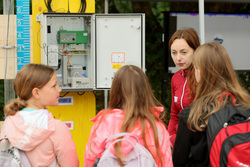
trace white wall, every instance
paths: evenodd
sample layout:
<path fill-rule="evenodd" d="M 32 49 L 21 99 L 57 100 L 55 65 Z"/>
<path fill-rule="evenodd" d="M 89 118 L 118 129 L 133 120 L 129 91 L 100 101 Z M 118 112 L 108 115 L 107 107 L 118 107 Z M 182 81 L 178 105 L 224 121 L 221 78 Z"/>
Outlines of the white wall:
<path fill-rule="evenodd" d="M 215 40 L 213 39 L 217 37 L 223 40 L 222 44 L 226 49 L 229 55 L 234 66 L 235 70 L 250 70 L 250 15 L 236 14 L 205 14 L 205 42 L 209 42 Z M 198 14 L 178 13 L 171 13 L 172 16 L 177 16 L 177 29 L 186 27 L 190 27 L 194 28 L 199 35 L 199 18 Z"/>

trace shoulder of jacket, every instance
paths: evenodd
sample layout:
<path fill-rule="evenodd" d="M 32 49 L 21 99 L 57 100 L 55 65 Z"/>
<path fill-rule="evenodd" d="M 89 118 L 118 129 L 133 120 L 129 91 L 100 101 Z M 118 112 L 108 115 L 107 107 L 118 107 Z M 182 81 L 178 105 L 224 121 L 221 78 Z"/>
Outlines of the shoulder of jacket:
<path fill-rule="evenodd" d="M 119 109 L 110 109 L 112 110 L 108 110 L 105 114 L 105 110 L 101 110 L 96 116 L 94 119 L 92 119 L 90 120 L 94 122 L 98 120 L 103 116 L 107 117 L 111 116 L 115 116 L 124 115 L 124 114 L 123 110 Z"/>
<path fill-rule="evenodd" d="M 49 129 L 55 132 L 59 130 L 60 131 L 64 131 L 62 132 L 69 131 L 69 127 L 66 122 L 56 119 L 54 119 L 54 128 L 53 129 Z"/>
<path fill-rule="evenodd" d="M 181 70 L 178 70 L 177 72 L 173 74 L 172 78 L 176 78 L 177 77 L 182 76 Z"/>
<path fill-rule="evenodd" d="M 181 81 L 182 83 L 185 79 L 185 78 L 182 74 L 180 70 L 176 72 L 172 77 L 171 82 L 173 83 L 177 83 Z M 183 80 L 183 81 L 182 82 L 182 80 Z"/>
<path fill-rule="evenodd" d="M 190 113 L 191 105 L 185 108 L 178 114 L 179 118 L 180 119 L 186 121 L 187 121 L 188 117 Z"/>

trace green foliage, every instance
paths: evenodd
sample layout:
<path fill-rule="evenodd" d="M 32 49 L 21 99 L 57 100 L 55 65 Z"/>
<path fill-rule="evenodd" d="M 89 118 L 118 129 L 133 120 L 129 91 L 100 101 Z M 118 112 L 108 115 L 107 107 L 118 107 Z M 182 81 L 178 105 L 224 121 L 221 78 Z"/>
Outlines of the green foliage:
<path fill-rule="evenodd" d="M 95 91 L 96 103 L 96 112 L 97 114 L 100 110 L 104 109 L 105 105 L 104 107 L 104 91 L 100 90 L 96 90 L 98 91 Z"/>
<path fill-rule="evenodd" d="M 104 6 L 103 1 L 97 0 L 95 2 L 95 9 L 96 13 L 104 13 Z"/>
<path fill-rule="evenodd" d="M 154 2 L 150 2 L 150 6 L 151 4 L 152 11 L 154 15 L 157 19 L 157 20 L 160 24 L 162 28 L 163 27 L 163 23 L 162 19 L 163 21 L 163 16 L 162 12 L 165 11 L 170 11 L 170 4 L 165 2 L 156 2 L 158 3 Z"/>
<path fill-rule="evenodd" d="M 237 73 L 242 85 L 247 89 L 250 94 L 250 72 L 249 71 L 247 72 L 237 72 Z"/>
<path fill-rule="evenodd" d="M 150 8 L 146 8 L 141 7 L 139 11 L 133 11 L 132 3 L 127 1 L 111 1 L 109 5 L 109 13 L 135 13 L 142 12 L 146 14 L 146 22 L 145 20 L 146 28 L 146 33 L 145 31 L 146 37 L 145 45 L 146 51 L 146 75 L 148 76 L 153 92 L 155 96 L 161 103 L 165 105 L 167 112 L 166 117 L 168 121 L 170 116 L 171 100 L 171 75 L 167 73 L 166 79 L 167 77 L 166 88 L 166 95 L 165 99 L 162 99 L 162 95 L 163 65 L 162 63 L 163 51 L 162 35 L 163 31 L 163 14 L 162 12 L 170 9 L 170 6 L 168 2 L 150 2 Z M 97 100 L 97 101 L 98 104 L 101 101 Z M 98 95 L 96 93 L 97 97 L 98 99 Z M 96 105 L 99 106 L 99 104 Z"/>
<path fill-rule="evenodd" d="M 146 50 L 146 73 L 149 79 L 153 92 L 155 96 L 159 101 L 165 105 L 167 112 L 166 117 L 168 121 L 170 117 L 171 99 L 171 80 L 172 74 L 166 74 L 166 80 L 165 86 L 166 90 L 166 95 L 165 99 L 162 99 L 162 88 L 163 72 L 162 74 L 163 68 L 162 62 L 163 50 L 162 40 L 163 26 L 163 12 L 170 11 L 170 2 L 156 2 L 150 1 L 150 9 L 146 8 L 144 12 L 146 14 L 146 40 L 145 44 Z M 115 1 L 110 1 L 109 6 L 109 13 L 133 13 L 142 12 L 144 11 L 133 11 L 132 2 L 128 1 Z M 244 73 L 239 73 L 239 77 L 241 78 L 243 84 L 250 92 L 250 73 L 242 72 Z M 96 94 L 97 102 L 97 107 L 103 107 L 103 100 L 101 100 L 103 97 L 103 93 L 100 92 Z M 250 5 L 245 3 L 242 7 L 241 11 L 250 11 Z M 96 4 L 105 5 L 100 0 L 96 0 Z M 149 15 L 152 11 L 153 16 Z M 104 8 L 99 6 L 98 8 Z M 150 11 L 145 11 L 147 10 L 152 10 Z"/>
<path fill-rule="evenodd" d="M 244 4 L 243 4 L 240 9 L 240 12 L 243 13 L 250 13 L 250 4 L 248 3 Z"/>
<path fill-rule="evenodd" d="M 0 14 L 3 14 L 3 0 L 0 0 Z"/>
<path fill-rule="evenodd" d="M 133 12 L 132 9 L 131 2 L 121 1 L 114 1 L 114 4 L 119 11 L 119 13 L 132 13 Z"/>

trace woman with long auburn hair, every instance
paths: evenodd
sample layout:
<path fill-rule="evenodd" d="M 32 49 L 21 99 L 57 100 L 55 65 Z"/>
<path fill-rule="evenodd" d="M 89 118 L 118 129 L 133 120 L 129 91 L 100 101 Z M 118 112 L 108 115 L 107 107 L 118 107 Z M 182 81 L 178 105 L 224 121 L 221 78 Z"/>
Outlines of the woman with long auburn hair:
<path fill-rule="evenodd" d="M 110 99 L 108 108 L 99 112 L 93 120 L 94 124 L 91 130 L 90 136 L 85 150 L 84 167 L 92 167 L 96 159 L 101 157 L 105 149 L 105 143 L 108 138 L 116 134 L 123 132 L 128 132 L 138 137 L 140 144 L 144 145 L 146 149 L 150 152 L 159 167 L 169 167 L 173 166 L 172 161 L 172 155 L 170 147 L 169 135 L 163 122 L 164 116 L 164 109 L 158 100 L 154 97 L 147 77 L 143 71 L 139 67 L 132 65 L 125 65 L 117 71 L 114 77 L 110 93 Z M 119 142 L 111 148 L 111 152 L 117 156 L 119 164 L 123 166 L 122 158 L 129 153 L 132 148 L 132 146 L 125 142 Z M 134 138 L 126 135 L 124 138 L 134 143 L 137 141 Z M 108 147 L 111 142 L 108 142 L 106 146 Z"/>
<path fill-rule="evenodd" d="M 170 140 L 173 147 L 175 140 L 178 124 L 179 118 L 178 114 L 185 108 L 189 106 L 192 102 L 194 98 L 196 90 L 196 82 L 194 73 L 194 69 L 192 63 L 192 57 L 194 52 L 200 45 L 199 38 L 196 32 L 193 28 L 184 28 L 176 31 L 172 36 L 169 41 L 169 47 L 171 52 L 171 56 L 175 64 L 180 70 L 175 73 L 172 77 L 171 81 L 171 85 L 172 101 L 171 106 L 170 119 L 168 129 L 170 136 Z"/>
<path fill-rule="evenodd" d="M 232 104 L 237 108 L 250 108 L 250 96 L 246 89 L 243 88 L 239 82 L 231 61 L 227 52 L 223 46 L 216 42 L 211 42 L 200 46 L 196 50 L 193 56 L 193 62 L 195 70 L 195 75 L 197 82 L 197 89 L 195 98 L 193 103 L 179 114 L 179 122 L 176 140 L 173 152 L 173 161 L 175 167 L 192 166 L 207 167 L 210 165 L 207 141 L 208 139 L 206 135 L 207 126 L 210 118 L 215 113 L 222 110 L 227 105 Z M 225 117 L 230 114 L 224 113 Z M 227 112 L 229 110 L 223 110 L 223 112 Z"/>

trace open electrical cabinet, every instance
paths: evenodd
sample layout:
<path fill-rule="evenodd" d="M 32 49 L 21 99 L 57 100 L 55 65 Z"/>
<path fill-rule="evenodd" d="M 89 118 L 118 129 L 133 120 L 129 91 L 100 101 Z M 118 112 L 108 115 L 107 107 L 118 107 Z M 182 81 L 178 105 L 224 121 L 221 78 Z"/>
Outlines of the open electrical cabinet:
<path fill-rule="evenodd" d="M 81 14 L 77 13 L 73 14 L 61 13 L 44 13 L 36 17 L 38 22 L 40 20 L 41 42 L 41 62 L 53 67 L 55 69 L 58 79 L 58 83 L 62 90 L 63 91 L 81 91 L 101 89 L 110 89 L 115 72 L 121 67 L 125 65 L 136 65 L 145 71 L 145 14 Z"/>

